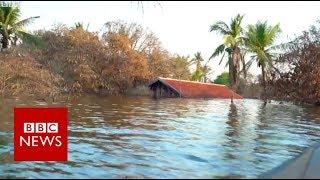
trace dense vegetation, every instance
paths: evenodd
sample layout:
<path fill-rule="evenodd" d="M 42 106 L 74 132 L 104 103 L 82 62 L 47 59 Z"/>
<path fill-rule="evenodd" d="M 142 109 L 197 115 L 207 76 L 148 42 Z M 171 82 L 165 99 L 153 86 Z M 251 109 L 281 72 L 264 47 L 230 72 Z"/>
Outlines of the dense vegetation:
<path fill-rule="evenodd" d="M 57 26 L 50 30 L 44 31 L 40 30 L 32 34 L 27 33 L 21 28 L 25 25 L 38 17 L 32 17 L 24 20 L 20 20 L 20 11 L 19 7 L 12 3 L 1 3 L 0 8 L 0 28 L 2 44 L 0 57 L 1 68 L 0 81 L 0 93 L 13 95 L 20 94 L 43 96 L 53 95 L 66 92 L 95 92 L 106 91 L 110 94 L 115 94 L 126 93 L 127 90 L 141 84 L 145 84 L 159 76 L 186 79 L 191 78 L 191 73 L 189 69 L 191 63 L 188 57 L 171 54 L 162 47 L 161 43 L 153 33 L 134 23 L 128 23 L 120 21 L 109 22 L 105 23 L 102 32 L 90 32 L 84 27 L 82 23 L 77 22 L 74 27 L 68 27 L 64 25 Z M 27 38 L 18 35 L 23 32 Z"/>
<path fill-rule="evenodd" d="M 230 85 L 232 89 L 236 91 L 239 89 L 240 82 L 241 76 L 241 71 L 246 82 L 247 70 L 255 59 L 259 67 L 261 67 L 262 73 L 261 83 L 263 88 L 262 97 L 266 100 L 266 68 L 272 65 L 272 61 L 274 57 L 272 51 L 272 47 L 277 36 L 280 32 L 279 24 L 274 26 L 268 25 L 267 22 L 262 23 L 259 21 L 253 25 L 249 25 L 245 30 L 242 26 L 242 22 L 245 15 L 238 15 L 236 17 L 231 19 L 230 25 L 222 21 L 219 21 L 210 26 L 210 31 L 214 31 L 219 33 L 219 34 L 223 35 L 223 44 L 219 45 L 214 52 L 210 58 L 216 57 L 222 54 L 221 59 L 219 63 L 220 65 L 227 52 L 228 60 L 226 64 L 229 68 L 229 73 Z M 251 58 L 246 64 L 245 60 L 245 56 L 247 53 L 252 53 Z"/>
<path fill-rule="evenodd" d="M 219 75 L 217 77 L 214 81 L 215 84 L 220 84 L 229 86 L 230 85 L 230 81 L 229 74 L 228 72 L 224 72 Z"/>
<path fill-rule="evenodd" d="M 320 30 L 320 26 L 319 21 L 317 24 L 312 26 L 309 30 L 304 32 L 299 36 L 292 41 L 287 43 L 283 46 L 284 51 L 281 55 L 277 57 L 274 62 L 275 68 L 272 69 L 269 74 L 269 88 L 271 92 L 276 98 L 280 99 L 284 99 L 294 101 L 310 103 L 314 103 L 320 106 Z"/>
<path fill-rule="evenodd" d="M 150 32 L 148 32 L 140 26 L 136 24 L 129 24 L 119 21 L 106 23 L 102 37 L 99 37 L 97 32 L 89 32 L 80 27 L 72 27 L 60 26 L 48 31 L 39 31 L 35 34 L 41 38 L 45 46 L 41 48 L 36 49 L 32 46 L 12 46 L 3 50 L 1 55 L 5 57 L 0 60 L 9 63 L 13 62 L 9 60 L 9 56 L 16 61 L 20 60 L 23 63 L 35 63 L 25 70 L 35 73 L 39 72 L 37 68 L 48 71 L 51 75 L 60 80 L 56 82 L 55 90 L 58 89 L 62 92 L 98 92 L 101 90 L 106 90 L 110 93 L 116 94 L 123 93 L 127 90 L 140 84 L 145 84 L 156 77 L 160 76 L 184 79 L 189 79 L 190 75 L 189 66 L 189 58 L 171 54 L 161 47 L 159 40 Z M 24 93 L 30 93 L 23 89 L 13 88 L 17 85 L 11 80 L 4 77 L 3 78 L 6 89 L 11 89 L 12 94 Z M 40 84 L 43 81 L 48 81 L 50 77 L 42 76 L 44 80 L 40 81 L 35 81 Z M 18 69 L 11 72 L 19 73 L 18 68 L 24 68 L 12 66 Z M 41 86 L 24 87 L 27 88 L 37 88 Z M 18 76 L 23 76 L 28 74 L 18 74 Z M 43 92 L 44 96 L 48 92 Z M 6 84 L 10 81 L 11 85 Z M 41 76 L 36 75 L 39 79 Z"/>
<path fill-rule="evenodd" d="M 223 36 L 223 42 L 215 50 L 209 60 L 204 59 L 200 52 L 196 52 L 193 57 L 172 54 L 165 49 L 158 38 L 150 31 L 135 23 L 128 23 L 119 20 L 105 23 L 101 32 L 88 32 L 89 23 L 86 27 L 81 22 L 75 22 L 75 27 L 68 27 L 64 25 L 59 25 L 49 30 L 40 30 L 30 34 L 23 28 L 28 24 L 39 18 L 38 16 L 20 20 L 20 7 L 12 3 L 2 3 L 0 5 L 0 50 L 0 93 L 7 95 L 35 95 L 39 97 L 49 97 L 62 93 L 89 92 L 115 94 L 125 94 L 131 89 L 144 85 L 158 76 L 212 83 L 209 75 L 214 71 L 208 65 L 210 60 L 219 56 L 220 63 L 227 57 L 225 65 L 229 67 L 229 71 L 218 76 L 214 83 L 227 85 L 245 97 L 270 98 L 284 99 L 315 103 L 320 103 L 320 83 L 319 79 L 320 73 L 319 55 L 320 49 L 320 31 L 317 24 L 291 42 L 278 45 L 273 44 L 281 30 L 279 24 L 273 26 L 259 21 L 255 24 L 242 27 L 244 15 L 236 15 L 229 24 L 219 21 L 210 26 L 210 31 L 217 32 Z M 248 73 L 248 69 L 254 61 L 261 69 L 261 74 L 257 79 Z"/>

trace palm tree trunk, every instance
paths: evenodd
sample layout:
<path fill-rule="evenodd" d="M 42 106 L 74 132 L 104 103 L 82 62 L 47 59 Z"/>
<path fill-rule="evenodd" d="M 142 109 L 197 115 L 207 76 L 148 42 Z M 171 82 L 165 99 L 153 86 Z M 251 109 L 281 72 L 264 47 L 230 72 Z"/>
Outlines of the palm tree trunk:
<path fill-rule="evenodd" d="M 235 47 L 234 52 L 233 62 L 234 64 L 234 70 L 235 86 L 236 90 L 238 90 L 239 84 L 239 76 L 240 66 L 241 56 L 240 49 L 237 47 Z"/>
<path fill-rule="evenodd" d="M 240 54 L 241 58 L 241 60 L 243 68 L 244 82 L 246 86 L 247 80 L 247 72 L 245 60 L 244 61 L 245 54 Z"/>
<path fill-rule="evenodd" d="M 15 46 L 16 46 L 18 41 L 18 37 L 15 35 L 13 38 L 12 45 Z"/>
<path fill-rule="evenodd" d="M 235 48 L 234 46 L 233 51 L 229 60 L 229 72 L 233 72 L 232 73 L 228 75 L 230 75 L 231 82 L 231 86 L 234 91 L 237 91 L 238 86 L 239 82 L 238 74 L 240 67 L 239 69 L 239 64 L 241 59 L 240 48 L 239 50 L 236 46 Z"/>
<path fill-rule="evenodd" d="M 235 83 L 236 85 L 234 74 L 234 69 L 233 56 L 231 55 L 230 54 L 228 62 L 229 66 L 229 77 L 231 89 L 234 91 L 236 90 Z"/>
<path fill-rule="evenodd" d="M 263 62 L 261 66 L 262 74 L 262 85 L 263 89 L 262 96 L 263 100 L 266 101 L 266 78 L 265 69 L 265 65 Z"/>
<path fill-rule="evenodd" d="M 4 49 L 8 48 L 9 42 L 9 40 L 6 36 L 2 36 L 2 37 L 1 41 L 2 49 Z"/>

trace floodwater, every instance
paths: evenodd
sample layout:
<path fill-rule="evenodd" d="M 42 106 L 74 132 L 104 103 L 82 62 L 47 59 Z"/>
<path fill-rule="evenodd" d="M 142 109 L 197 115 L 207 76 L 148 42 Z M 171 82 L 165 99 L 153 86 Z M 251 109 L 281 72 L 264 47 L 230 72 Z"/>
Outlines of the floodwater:
<path fill-rule="evenodd" d="M 54 103 L 47 103 L 39 101 L 23 100 L 18 98 L 4 99 L 0 102 L 0 178 L 254 178 L 263 173 L 298 155 L 306 148 L 320 140 L 320 108 L 302 107 L 287 103 L 272 102 L 264 106 L 262 101 L 249 99 L 241 100 L 236 100 L 234 105 L 230 105 L 230 100 L 215 99 L 211 100 L 191 99 L 164 99 L 156 100 L 146 97 L 105 97 L 90 95 L 84 95 L 80 97 L 61 98 Z M 13 107 L 18 105 L 30 105 L 34 106 L 53 105 L 66 105 L 69 109 L 69 162 L 13 162 Z"/>

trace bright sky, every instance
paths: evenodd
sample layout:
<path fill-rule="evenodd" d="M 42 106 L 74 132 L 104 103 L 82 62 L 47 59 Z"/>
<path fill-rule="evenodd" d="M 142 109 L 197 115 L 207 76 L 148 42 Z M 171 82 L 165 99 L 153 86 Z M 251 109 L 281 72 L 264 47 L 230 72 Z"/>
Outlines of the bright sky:
<path fill-rule="evenodd" d="M 188 55 L 193 56 L 197 51 L 201 52 L 206 61 L 218 45 L 222 43 L 222 37 L 216 33 L 209 32 L 209 26 L 217 20 L 221 20 L 227 22 L 238 13 L 245 14 L 243 22 L 245 27 L 249 24 L 256 23 L 258 20 L 263 21 L 267 20 L 271 24 L 280 23 L 282 33 L 277 42 L 283 42 L 309 28 L 320 16 L 320 2 L 295 2 L 297 1 L 289 2 L 285 1 L 281 2 L 214 2 L 198 1 L 190 2 L 144 2 L 143 10 L 138 8 L 138 3 L 130 1 L 114 2 L 89 1 L 87 2 L 82 1 L 78 2 L 73 1 L 57 2 L 39 2 L 25 1 L 20 3 L 23 17 L 38 16 L 41 17 L 28 27 L 30 30 L 41 29 L 50 29 L 55 23 L 63 23 L 72 26 L 79 21 L 85 24 L 90 23 L 89 28 L 90 31 L 99 31 L 105 22 L 120 19 L 129 22 L 136 22 L 153 31 L 163 44 L 163 46 L 172 53 L 177 53 L 181 55 Z M 228 69 L 224 69 L 224 63 L 219 66 L 218 62 L 220 58 L 211 60 L 210 66 L 214 71 L 213 78 Z M 253 66 L 250 71 L 255 74 L 259 74 L 260 70 Z"/>

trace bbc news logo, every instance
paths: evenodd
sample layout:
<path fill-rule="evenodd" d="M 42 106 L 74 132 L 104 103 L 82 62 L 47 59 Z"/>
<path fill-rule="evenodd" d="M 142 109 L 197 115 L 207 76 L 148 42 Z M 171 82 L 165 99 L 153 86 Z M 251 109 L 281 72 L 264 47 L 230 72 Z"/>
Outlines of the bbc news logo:
<path fill-rule="evenodd" d="M 58 123 L 24 123 L 24 133 L 32 133 L 36 132 L 37 133 L 58 133 Z"/>
<path fill-rule="evenodd" d="M 67 130 L 67 108 L 32 108 L 18 107 L 14 109 L 14 161 L 67 161 L 68 156 L 67 149 L 68 145 Z"/>
<path fill-rule="evenodd" d="M 20 136 L 19 142 L 19 146 L 22 147 L 23 145 L 35 147 L 40 146 L 44 146 L 49 145 L 51 148 L 51 146 L 55 146 L 59 147 L 62 145 L 61 138 L 63 137 L 59 136 L 53 136 L 51 137 L 47 136 L 44 138 L 41 136 L 28 136 L 26 140 L 23 136 Z M 54 133 L 58 134 L 58 123 L 24 123 L 24 133 Z"/>

